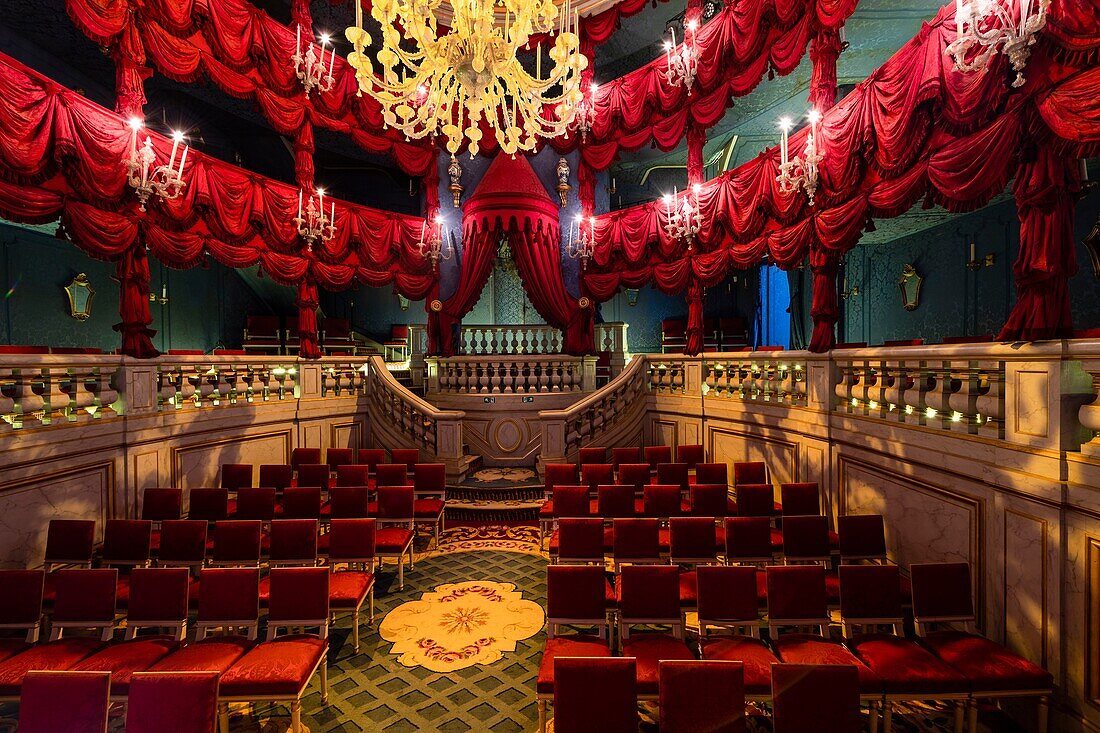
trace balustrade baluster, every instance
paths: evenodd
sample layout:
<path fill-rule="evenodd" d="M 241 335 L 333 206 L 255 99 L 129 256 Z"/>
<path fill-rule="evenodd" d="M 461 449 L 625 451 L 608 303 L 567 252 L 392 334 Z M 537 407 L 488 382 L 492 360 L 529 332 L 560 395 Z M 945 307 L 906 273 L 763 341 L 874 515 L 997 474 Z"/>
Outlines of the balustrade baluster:
<path fill-rule="evenodd" d="M 950 362 L 937 361 L 929 370 L 934 379 L 934 384 L 926 397 L 928 404 L 924 414 L 924 424 L 930 427 L 948 428 L 952 412 L 950 401 L 951 395 L 961 387 L 961 383 L 952 376 L 950 369 Z"/>
<path fill-rule="evenodd" d="M 88 382 L 96 379 L 93 367 L 83 365 L 71 368 L 71 379 L 68 386 L 68 394 L 71 401 L 71 409 L 69 413 L 69 419 L 78 422 L 86 422 L 92 419 L 98 410 L 95 393 L 88 388 Z"/>
<path fill-rule="evenodd" d="M 980 391 L 979 374 L 976 363 L 972 362 L 955 362 L 951 364 L 950 375 L 953 382 L 959 387 L 948 396 L 948 403 L 950 414 L 947 426 L 953 432 L 976 434 L 978 426 L 975 417 L 977 412 L 976 403 Z"/>
<path fill-rule="evenodd" d="M 37 427 L 43 424 L 44 410 L 46 401 L 40 393 L 43 388 L 40 381 L 40 370 L 28 368 L 20 369 L 15 382 L 15 401 L 20 413 L 19 423 L 22 428 Z"/>
<path fill-rule="evenodd" d="M 11 369 L 0 369 L 0 434 L 13 429 L 16 417 L 15 412 L 15 399 L 7 393 L 16 394 L 17 381 Z"/>
<path fill-rule="evenodd" d="M 981 421 L 978 425 L 978 433 L 992 438 L 1003 438 L 1004 432 L 1004 407 L 1005 367 L 1004 362 L 978 362 L 981 371 L 981 379 L 980 392 L 975 401 L 975 406 L 976 417 L 980 417 Z"/>

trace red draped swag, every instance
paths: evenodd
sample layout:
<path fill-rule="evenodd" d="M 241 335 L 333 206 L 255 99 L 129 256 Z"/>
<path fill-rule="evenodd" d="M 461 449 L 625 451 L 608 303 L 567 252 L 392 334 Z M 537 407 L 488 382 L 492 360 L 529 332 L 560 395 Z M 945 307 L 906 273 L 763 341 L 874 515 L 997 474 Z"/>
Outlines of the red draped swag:
<path fill-rule="evenodd" d="M 1100 0 L 1066 0 L 1051 7 L 1051 34 L 1041 35 L 1026 70 L 1028 83 L 1018 91 L 1009 88 L 1006 60 L 998 55 L 990 74 L 962 74 L 943 50 L 955 37 L 954 8 L 948 5 L 891 59 L 825 115 L 820 125 L 825 157 L 815 206 L 811 207 L 804 193 L 782 194 L 776 182 L 779 153 L 775 148 L 703 185 L 698 201 L 706 216 L 692 247 L 664 235 L 664 203 L 653 202 L 597 217 L 597 247 L 584 286 L 597 300 L 606 300 L 621 288 L 652 284 L 666 292 L 679 292 L 696 279 L 705 287 L 721 282 L 731 269 L 755 266 L 765 255 L 785 270 L 798 266 L 809 256 L 814 278 L 812 349 L 830 349 L 836 320 L 835 271 L 842 255 L 855 245 L 870 219 L 899 216 L 920 200 L 956 211 L 969 211 L 986 204 L 1015 175 L 1022 222 L 1022 247 L 1016 270 L 1021 296 L 1002 338 L 1053 338 L 1069 328 L 1066 279 L 1074 270 L 1071 232 L 1074 180 L 1069 159 L 1100 153 L 1100 75 L 1094 56 L 1100 55 Z M 804 149 L 806 129 L 791 137 L 792 156 Z"/>
<path fill-rule="evenodd" d="M 297 211 L 299 190 L 192 151 L 184 175 L 186 191 L 173 202 L 150 198 L 147 212 L 140 211 L 121 164 L 129 149 L 131 132 L 123 118 L 48 80 L 13 59 L 0 55 L 0 166 L 0 168 L 0 216 L 21 223 L 45 223 L 60 218 L 71 240 L 92 257 L 116 262 L 120 284 L 123 348 L 126 354 L 143 357 L 156 353 L 150 341 L 146 250 L 169 267 L 186 268 L 203 264 L 208 256 L 228 267 L 243 268 L 258 264 L 262 272 L 284 285 L 296 285 L 308 279 L 314 291 L 298 293 L 300 303 L 316 302 L 316 286 L 342 290 L 358 283 L 377 287 L 391 284 L 410 300 L 424 298 L 435 282 L 430 265 L 417 249 L 423 220 L 336 201 L 337 236 L 307 251 L 291 222 Z M 166 160 L 172 142 L 156 133 L 148 133 L 159 159 Z"/>
<path fill-rule="evenodd" d="M 428 352 L 435 355 L 452 356 L 455 352 L 455 331 L 462 318 L 476 303 L 491 273 L 499 242 L 507 238 L 526 295 L 542 318 L 563 332 L 562 352 L 573 355 L 594 354 L 594 313 L 587 298 L 575 299 L 567 292 L 560 265 L 561 239 L 557 206 L 551 199 L 524 156 L 497 155 L 471 198 L 463 206 L 463 256 L 459 282 L 455 291 L 446 301 L 429 303 Z"/>

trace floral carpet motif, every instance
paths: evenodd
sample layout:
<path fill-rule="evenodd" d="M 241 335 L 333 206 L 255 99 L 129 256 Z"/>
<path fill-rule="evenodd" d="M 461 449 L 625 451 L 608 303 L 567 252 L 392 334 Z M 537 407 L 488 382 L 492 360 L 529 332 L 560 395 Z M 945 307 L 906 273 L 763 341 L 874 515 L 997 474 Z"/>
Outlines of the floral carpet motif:
<path fill-rule="evenodd" d="M 532 554 L 543 554 L 539 544 L 538 527 L 521 526 L 485 525 L 476 527 L 467 526 L 450 528 L 443 532 L 436 553 L 476 551 L 493 551 L 516 552 Z"/>
<path fill-rule="evenodd" d="M 542 629 L 544 621 L 543 607 L 538 603 L 524 599 L 514 584 L 477 580 L 438 586 L 434 591 L 424 593 L 419 600 L 402 604 L 390 612 L 380 624 L 379 633 L 383 639 L 393 643 L 391 654 L 399 655 L 399 663 L 407 667 L 422 667 L 435 672 L 451 672 L 475 665 L 491 664 L 500 660 L 506 652 L 515 652 L 517 642 L 532 637 Z"/>
<path fill-rule="evenodd" d="M 522 468 L 498 467 L 492 467 L 479 470 L 471 477 L 472 481 L 484 483 L 504 481 L 519 482 L 524 482 L 533 480 L 537 478 L 536 472 L 530 469 Z"/>

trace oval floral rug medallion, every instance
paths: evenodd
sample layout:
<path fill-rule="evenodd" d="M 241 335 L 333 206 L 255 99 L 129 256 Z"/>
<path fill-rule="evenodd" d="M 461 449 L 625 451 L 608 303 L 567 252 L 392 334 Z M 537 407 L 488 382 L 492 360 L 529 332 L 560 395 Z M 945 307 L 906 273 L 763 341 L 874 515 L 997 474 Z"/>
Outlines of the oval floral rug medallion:
<path fill-rule="evenodd" d="M 424 593 L 420 600 L 404 603 L 386 615 L 379 628 L 382 638 L 393 643 L 391 653 L 400 655 L 399 662 L 406 667 L 422 666 L 436 672 L 448 672 L 479 664 L 490 664 L 499 660 L 505 652 L 515 651 L 517 642 L 535 635 L 543 628 L 544 612 L 540 604 L 524 599 L 514 584 L 488 581 L 468 581 L 438 586 L 434 591 Z"/>

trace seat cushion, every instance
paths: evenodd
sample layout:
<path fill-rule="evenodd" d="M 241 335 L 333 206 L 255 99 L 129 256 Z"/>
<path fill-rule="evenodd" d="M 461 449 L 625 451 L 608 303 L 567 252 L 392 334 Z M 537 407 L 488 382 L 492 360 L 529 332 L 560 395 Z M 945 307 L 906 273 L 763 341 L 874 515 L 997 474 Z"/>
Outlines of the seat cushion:
<path fill-rule="evenodd" d="M 744 678 L 746 694 L 766 696 L 771 693 L 771 665 L 778 663 L 778 659 L 760 639 L 743 636 L 720 636 L 707 639 L 702 644 L 702 656 L 704 660 L 741 661 L 744 666 Z"/>
<path fill-rule="evenodd" d="M 970 682 L 975 693 L 1011 691 L 1050 690 L 1053 685 L 1053 677 L 1049 672 L 1002 646 L 981 636 L 957 631 L 942 631 L 923 636 L 923 643 L 942 660 L 963 674 Z"/>
<path fill-rule="evenodd" d="M 673 660 L 694 660 L 694 656 L 684 641 L 668 634 L 642 632 L 623 640 L 622 649 L 622 657 L 636 657 L 637 668 L 637 690 L 639 695 L 656 695 L 658 691 L 658 669 L 660 661 Z"/>
<path fill-rule="evenodd" d="M 22 681 L 27 672 L 32 670 L 49 671 L 62 671 L 70 669 L 105 646 L 98 638 L 84 637 L 71 637 L 35 646 L 0 663 L 0 695 L 5 697 L 18 696 Z"/>
<path fill-rule="evenodd" d="M 687 571 L 681 570 L 679 577 L 679 585 L 680 603 L 682 607 L 695 608 L 698 602 L 698 586 L 697 573 L 694 571 Z"/>
<path fill-rule="evenodd" d="M 22 636 L 18 638 L 4 638 L 0 639 L 0 662 L 1 662 L 31 648 L 34 645 L 28 644 Z"/>
<path fill-rule="evenodd" d="M 315 635 L 291 635 L 258 644 L 235 662 L 221 677 L 219 697 L 280 696 L 295 697 L 304 689 L 327 648 L 327 641 Z"/>
<path fill-rule="evenodd" d="M 608 609 L 617 609 L 619 601 L 617 590 L 605 576 L 605 607 Z"/>
<path fill-rule="evenodd" d="M 438 499 L 418 499 L 414 501 L 414 517 L 418 519 L 436 519 L 442 515 L 445 507 L 445 501 Z"/>
<path fill-rule="evenodd" d="M 198 642 L 191 643 L 173 652 L 150 667 L 149 672 L 172 672 L 213 671 L 223 673 L 231 667 L 234 663 L 255 646 L 256 642 L 241 636 L 210 637 Z"/>
<path fill-rule="evenodd" d="M 407 549 L 413 538 L 413 531 L 405 528 L 391 527 L 388 527 L 377 530 L 376 535 L 376 552 L 380 554 L 397 554 Z"/>
<path fill-rule="evenodd" d="M 128 693 L 130 681 L 134 672 L 144 672 L 154 664 L 180 648 L 181 644 L 168 636 L 151 636 L 110 644 L 104 649 L 85 659 L 74 667 L 74 671 L 111 671 L 111 696 L 123 696 Z"/>
<path fill-rule="evenodd" d="M 553 507 L 553 500 L 545 500 L 539 510 L 539 518 L 545 520 L 550 520 L 554 518 Z"/>
<path fill-rule="evenodd" d="M 892 634 L 861 634 L 853 637 L 848 643 L 849 648 L 870 668 L 881 678 L 887 694 L 901 694 L 930 695 L 948 693 L 966 693 L 969 689 L 969 682 L 965 677 L 919 644 Z"/>
<path fill-rule="evenodd" d="M 594 635 L 583 634 L 559 636 L 547 639 L 539 669 L 537 681 L 537 694 L 551 694 L 554 690 L 554 659 L 560 657 L 611 657 L 611 651 L 607 640 Z"/>
<path fill-rule="evenodd" d="M 367 596 L 374 582 L 374 573 L 358 571 L 341 571 L 329 574 L 329 598 L 330 608 L 337 609 L 353 609 L 358 607 Z"/>
<path fill-rule="evenodd" d="M 774 645 L 779 658 L 786 663 L 818 665 L 829 664 L 856 665 L 858 670 L 860 682 L 860 691 L 862 695 L 879 694 L 883 692 L 883 681 L 866 665 L 861 662 L 855 655 L 842 645 L 812 634 L 786 634 L 780 636 Z"/>

